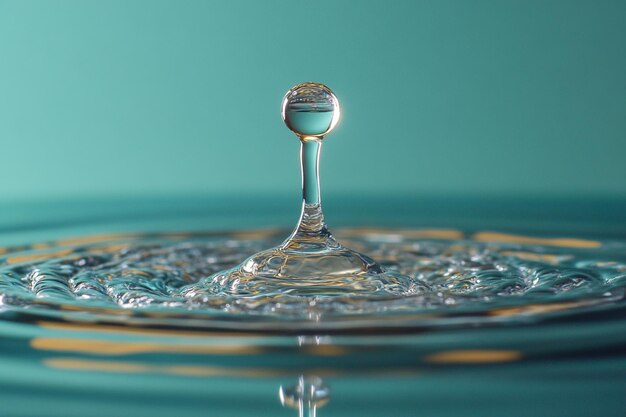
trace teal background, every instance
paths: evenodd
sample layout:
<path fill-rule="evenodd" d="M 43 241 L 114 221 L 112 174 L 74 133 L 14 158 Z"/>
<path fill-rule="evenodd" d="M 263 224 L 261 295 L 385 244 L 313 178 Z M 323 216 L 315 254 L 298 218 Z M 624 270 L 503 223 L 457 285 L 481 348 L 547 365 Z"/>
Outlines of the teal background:
<path fill-rule="evenodd" d="M 343 121 L 327 140 L 322 161 L 323 188 L 330 193 L 521 195 L 626 195 L 626 1 L 314 1 L 0 1 L 0 193 L 2 200 L 120 195 L 251 193 L 299 193 L 298 143 L 279 118 L 281 96 L 290 86 L 309 79 L 329 84 L 343 104 Z"/>

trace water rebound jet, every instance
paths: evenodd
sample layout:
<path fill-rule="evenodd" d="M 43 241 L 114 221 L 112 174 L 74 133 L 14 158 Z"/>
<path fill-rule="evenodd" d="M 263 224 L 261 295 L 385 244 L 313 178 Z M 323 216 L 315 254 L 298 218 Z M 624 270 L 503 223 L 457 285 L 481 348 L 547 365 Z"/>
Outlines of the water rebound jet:
<path fill-rule="evenodd" d="M 319 169 L 320 153 L 325 136 L 333 130 L 340 118 L 339 101 L 330 89 L 323 84 L 308 82 L 296 86 L 289 90 L 283 99 L 281 115 L 285 123 L 299 138 L 301 147 L 300 157 L 301 163 L 303 203 L 300 218 L 294 232 L 280 245 L 254 254 L 232 269 L 215 274 L 197 285 L 187 288 L 183 295 L 190 297 L 206 294 L 240 296 L 263 296 L 282 295 L 318 297 L 361 295 L 410 295 L 425 287 L 423 283 L 395 271 L 386 271 L 370 257 L 343 246 L 333 237 L 324 220 L 320 188 Z"/>

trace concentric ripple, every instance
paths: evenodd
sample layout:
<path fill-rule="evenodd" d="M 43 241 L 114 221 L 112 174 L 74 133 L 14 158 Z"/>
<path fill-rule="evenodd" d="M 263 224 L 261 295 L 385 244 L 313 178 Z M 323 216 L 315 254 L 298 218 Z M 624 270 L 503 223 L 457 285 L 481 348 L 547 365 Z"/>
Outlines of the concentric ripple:
<path fill-rule="evenodd" d="M 492 233 L 463 234 L 455 231 L 354 229 L 337 232 L 339 240 L 377 260 L 387 271 L 404 275 L 414 280 L 414 290 L 397 296 L 345 292 L 337 296 L 290 294 L 287 281 L 268 288 L 254 287 L 244 296 L 226 296 L 198 290 L 206 277 L 233 266 L 251 254 L 277 243 L 283 232 L 265 232 L 201 234 L 158 234 L 99 236 L 4 249 L 0 261 L 0 309 L 35 314 L 62 314 L 64 318 L 96 312 L 101 316 L 165 317 L 180 325 L 185 320 L 242 320 L 272 323 L 290 321 L 301 326 L 311 323 L 321 326 L 347 320 L 348 326 L 358 318 L 369 324 L 382 320 L 387 323 L 397 321 L 469 317 L 478 322 L 505 317 L 539 318 L 543 315 L 568 312 L 594 307 L 622 305 L 626 288 L 626 241 L 603 242 L 586 240 L 533 238 Z M 377 283 L 364 283 L 374 290 Z"/>

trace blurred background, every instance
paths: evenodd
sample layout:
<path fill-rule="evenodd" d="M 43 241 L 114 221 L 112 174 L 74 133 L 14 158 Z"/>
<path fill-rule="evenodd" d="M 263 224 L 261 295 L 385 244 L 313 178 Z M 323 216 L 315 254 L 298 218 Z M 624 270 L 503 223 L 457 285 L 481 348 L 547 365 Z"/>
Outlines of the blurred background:
<path fill-rule="evenodd" d="M 626 196 L 626 1 L 314 1 L 12 1 L 0 0 L 0 136 L 1 140 L 0 193 L 2 201 L 120 196 L 266 194 L 299 194 L 298 143 L 278 115 L 282 96 L 290 86 L 308 80 L 326 83 L 336 92 L 343 106 L 343 121 L 327 139 L 322 160 L 322 183 L 325 195 L 342 194 L 511 196 Z"/>

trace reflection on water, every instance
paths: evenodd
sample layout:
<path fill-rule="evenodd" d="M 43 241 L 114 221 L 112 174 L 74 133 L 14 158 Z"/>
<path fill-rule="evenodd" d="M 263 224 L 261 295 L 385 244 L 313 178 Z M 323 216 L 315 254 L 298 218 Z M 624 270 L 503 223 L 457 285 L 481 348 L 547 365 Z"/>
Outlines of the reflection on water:
<path fill-rule="evenodd" d="M 330 399 L 330 390 L 324 383 L 321 378 L 314 376 L 307 376 L 301 375 L 296 384 L 284 387 L 282 385 L 279 390 L 279 396 L 281 403 L 285 406 L 297 409 L 300 417 L 315 417 L 318 409 L 326 404 Z"/>
<path fill-rule="evenodd" d="M 0 258 L 1 318 L 0 397 L 9 415 L 62 417 L 126 415 L 144 416 L 254 415 L 293 416 L 295 407 L 302 416 L 312 416 L 324 405 L 323 416 L 388 416 L 392 409 L 397 415 L 484 416 L 528 416 L 529 406 L 533 416 L 581 416 L 597 415 L 621 417 L 626 405 L 621 394 L 626 387 L 626 345 L 624 291 L 626 283 L 626 242 L 555 238 L 434 230 L 346 229 L 336 234 L 341 241 L 426 285 L 427 292 L 399 297 L 308 298 L 286 294 L 243 300 L 207 296 L 193 301 L 180 296 L 182 290 L 216 271 L 235 265 L 251 253 L 274 243 L 283 236 L 282 231 L 237 233 L 108 235 L 4 248 Z M 47 398 L 45 409 L 27 398 Z M 282 405 L 275 399 L 278 386 Z"/>

